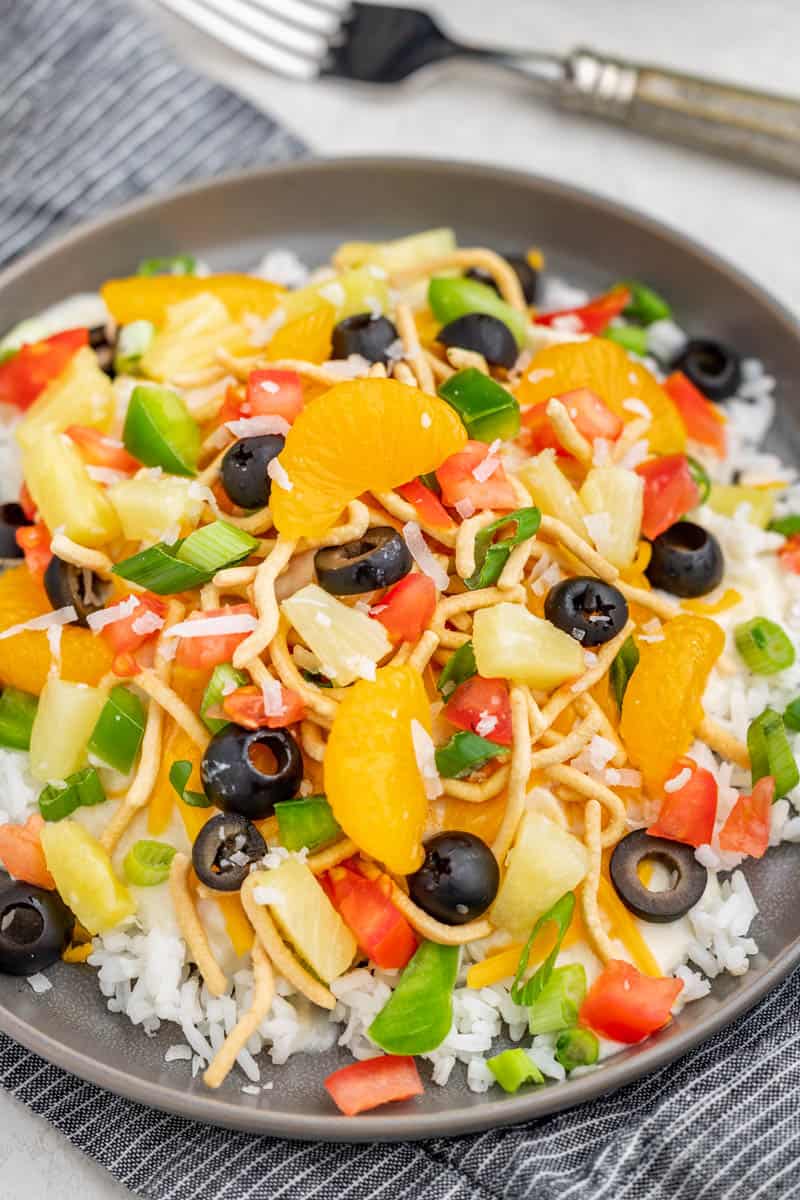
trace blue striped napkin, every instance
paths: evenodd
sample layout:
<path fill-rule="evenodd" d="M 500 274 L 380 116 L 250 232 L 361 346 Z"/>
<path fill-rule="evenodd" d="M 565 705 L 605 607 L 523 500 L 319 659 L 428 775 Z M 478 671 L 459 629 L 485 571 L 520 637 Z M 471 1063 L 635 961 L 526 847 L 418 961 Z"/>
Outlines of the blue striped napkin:
<path fill-rule="evenodd" d="M 682 1060 L 610 1097 L 530 1125 L 464 1138 L 403 1144 L 351 1146 L 294 1143 L 213 1129 L 144 1108 L 75 1079 L 0 1035 L 0 1083 L 137 1194 L 154 1200 L 242 1200 L 278 1197 L 325 1200 L 523 1200 L 700 1200 L 771 1200 L 800 1192 L 800 976 L 786 982 L 747 1016 Z M 305 150 L 295 138 L 226 90 L 192 74 L 167 52 L 157 35 L 124 0 L 0 0 L 0 261 L 9 259 L 55 230 L 142 194 L 242 166 L 299 156 Z"/>

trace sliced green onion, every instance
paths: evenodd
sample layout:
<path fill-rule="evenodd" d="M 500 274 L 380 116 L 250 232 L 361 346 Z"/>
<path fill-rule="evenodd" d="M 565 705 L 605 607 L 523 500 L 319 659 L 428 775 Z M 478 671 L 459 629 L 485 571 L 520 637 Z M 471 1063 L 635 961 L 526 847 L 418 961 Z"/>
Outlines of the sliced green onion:
<path fill-rule="evenodd" d="M 159 543 L 117 564 L 112 572 L 159 595 L 170 595 L 200 587 L 211 579 L 217 571 L 237 563 L 248 556 L 257 545 L 257 540 L 241 530 L 222 521 L 216 521 L 191 534 L 189 538 L 170 545 Z M 191 543 L 188 551 L 189 559 L 184 557 L 184 545 Z"/>
<path fill-rule="evenodd" d="M 602 336 L 614 342 L 629 351 L 641 357 L 645 356 L 648 350 L 647 330 L 637 325 L 611 325 L 606 328 Z"/>
<path fill-rule="evenodd" d="M 686 455 L 687 463 L 690 474 L 698 489 L 699 495 L 699 499 L 698 503 L 704 504 L 710 496 L 712 484 L 708 473 L 701 463 L 693 457 Z"/>
<path fill-rule="evenodd" d="M 493 288 L 480 282 L 464 277 L 436 277 L 430 280 L 428 291 L 428 303 L 436 319 L 446 324 L 470 313 L 485 313 L 496 317 L 508 326 L 520 348 L 524 344 L 527 330 L 527 318 L 503 300 Z"/>
<path fill-rule="evenodd" d="M 13 749 L 26 750 L 30 749 L 30 736 L 38 706 L 38 697 L 12 687 L 5 687 L 0 695 L 0 746 Z"/>
<path fill-rule="evenodd" d="M 495 439 L 510 440 L 518 435 L 520 427 L 520 411 L 518 402 L 509 392 L 489 376 L 474 368 L 468 368 L 454 374 L 440 386 L 439 393 L 458 413 L 471 439 L 492 443 Z"/>
<path fill-rule="evenodd" d="M 621 711 L 626 689 L 629 681 L 639 661 L 640 655 L 638 648 L 632 636 L 629 636 L 623 644 L 612 662 L 609 675 L 611 688 L 618 707 Z"/>
<path fill-rule="evenodd" d="M 306 669 L 301 669 L 301 674 L 302 678 L 318 687 L 325 688 L 333 688 L 331 680 L 324 676 Z"/>
<path fill-rule="evenodd" d="M 671 318 L 672 312 L 671 307 L 658 293 L 648 286 L 635 280 L 627 280 L 622 283 L 631 293 L 631 301 L 624 311 L 624 315 L 630 319 L 648 325 L 658 320 Z"/>
<path fill-rule="evenodd" d="M 192 763 L 187 760 L 178 760 L 173 763 L 170 769 L 169 776 L 170 784 L 183 802 L 189 806 L 203 808 L 211 807 L 211 802 L 204 793 L 187 789 L 186 785 L 192 773 L 193 768 Z"/>
<path fill-rule="evenodd" d="M 507 755 L 508 749 L 468 731 L 459 731 L 445 745 L 437 749 L 435 753 L 436 766 L 440 775 L 446 778 L 459 778 L 468 775 L 495 757 Z"/>
<path fill-rule="evenodd" d="M 210 576 L 227 566 L 232 565 L 249 556 L 259 546 L 258 539 L 246 532 L 220 519 L 194 531 L 180 545 L 176 552 L 176 557 L 179 562 L 186 563 Z"/>
<path fill-rule="evenodd" d="M 116 374 L 137 374 L 141 358 L 149 347 L 155 334 L 155 326 L 148 320 L 138 320 L 121 327 L 118 336 L 114 360 L 114 369 Z"/>
<path fill-rule="evenodd" d="M 225 695 L 249 683 L 249 676 L 244 672 L 237 670 L 229 662 L 215 667 L 204 692 L 200 708 L 200 715 L 207 728 L 214 734 L 231 723 L 227 718 L 211 717 L 207 715 L 210 710 L 221 710 Z"/>
<path fill-rule="evenodd" d="M 441 495 L 441 486 L 435 472 L 431 472 L 418 476 L 423 485 L 433 492 L 437 497 Z"/>
<path fill-rule="evenodd" d="M 776 623 L 763 617 L 756 617 L 735 627 L 733 631 L 735 645 L 746 666 L 753 673 L 767 675 L 774 674 L 791 666 L 795 660 L 795 651 L 791 641 L 783 629 Z"/>
<path fill-rule="evenodd" d="M 800 732 L 800 696 L 794 700 L 791 701 L 784 711 L 783 716 L 783 721 L 785 726 L 795 732 Z"/>
<path fill-rule="evenodd" d="M 123 441 L 126 449 L 139 461 L 149 467 L 160 467 L 173 475 L 195 476 L 200 447 L 200 434 L 198 425 L 189 412 L 182 398 L 173 389 L 153 384 L 143 384 L 134 388 L 128 407 L 123 432 Z"/>
<path fill-rule="evenodd" d="M 786 537 L 790 537 L 800 534 L 800 515 L 796 514 L 790 514 L 783 517 L 769 521 L 768 530 L 781 534 Z"/>
<path fill-rule="evenodd" d="M 289 851 L 299 851 L 304 848 L 312 851 L 332 840 L 342 831 L 334 817 L 329 803 L 324 795 L 315 795 L 276 803 L 274 807 L 278 823 L 281 844 Z"/>
<path fill-rule="evenodd" d="M 137 756 L 144 733 L 145 718 L 144 707 L 139 697 L 122 685 L 116 685 L 111 691 L 93 731 L 88 744 L 89 751 L 106 764 L 124 775 L 129 773 Z"/>
<path fill-rule="evenodd" d="M 555 1057 L 568 1073 L 577 1067 L 592 1065 L 597 1061 L 599 1054 L 599 1042 L 595 1034 L 585 1028 L 573 1028 L 562 1033 L 556 1041 Z"/>
<path fill-rule="evenodd" d="M 747 733 L 747 742 L 753 785 L 766 776 L 772 776 L 775 781 L 775 799 L 780 798 L 793 789 L 800 781 L 800 772 L 791 750 L 781 714 L 768 707 L 750 723 Z"/>
<path fill-rule="evenodd" d="M 554 968 L 550 977 L 529 1010 L 529 1032 L 534 1035 L 567 1029 L 576 1023 L 579 1010 L 587 991 L 586 973 L 582 964 L 571 964 Z"/>
<path fill-rule="evenodd" d="M 474 540 L 475 571 L 465 582 L 467 588 L 471 590 L 493 586 L 499 578 L 513 548 L 534 535 L 539 527 L 542 515 L 537 507 L 527 507 L 506 514 L 479 531 Z M 497 542 L 493 540 L 496 534 L 513 524 L 515 528 L 511 535 Z"/>
<path fill-rule="evenodd" d="M 41 815 L 46 821 L 58 821 L 70 815 L 78 808 L 92 806 L 105 802 L 106 796 L 102 783 L 94 767 L 87 767 L 67 777 L 65 781 L 48 784 L 41 792 L 38 802 Z"/>
<path fill-rule="evenodd" d="M 193 255 L 184 254 L 175 256 L 153 257 L 143 260 L 136 271 L 139 276 L 153 276 L 162 274 L 183 275 L 196 275 L 196 259 Z"/>
<path fill-rule="evenodd" d="M 477 666 L 472 642 L 468 641 L 460 647 L 450 656 L 439 677 L 436 687 L 444 698 L 449 697 L 458 686 L 477 673 Z"/>
<path fill-rule="evenodd" d="M 515 1003 L 524 1007 L 533 1006 L 551 977 L 562 942 L 572 919 L 575 903 L 574 893 L 570 891 L 565 893 L 558 901 L 537 920 L 520 956 L 516 974 L 511 990 L 511 998 Z M 538 934 L 545 925 L 552 922 L 556 927 L 556 941 L 551 951 L 527 982 L 523 982 L 523 977 L 527 969 L 531 949 Z"/>
<path fill-rule="evenodd" d="M 139 840 L 133 845 L 124 858 L 123 867 L 129 882 L 136 886 L 155 886 L 162 883 L 168 878 L 171 864 L 176 852 L 175 848 L 168 844 L 152 840 Z"/>
<path fill-rule="evenodd" d="M 527 1082 L 541 1084 L 545 1082 L 544 1077 L 539 1069 L 524 1050 L 520 1048 L 507 1050 L 491 1058 L 486 1060 L 486 1064 L 503 1090 L 509 1093 L 515 1093 L 521 1085 Z"/>

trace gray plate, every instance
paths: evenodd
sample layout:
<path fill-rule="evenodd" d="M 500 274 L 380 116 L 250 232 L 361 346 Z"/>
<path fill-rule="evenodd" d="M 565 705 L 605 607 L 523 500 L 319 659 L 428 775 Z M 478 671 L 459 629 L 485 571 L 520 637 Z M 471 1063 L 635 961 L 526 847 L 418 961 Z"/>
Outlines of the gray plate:
<path fill-rule="evenodd" d="M 682 323 L 693 331 L 713 333 L 764 359 L 786 399 L 800 360 L 800 339 L 790 315 L 745 277 L 681 235 L 615 204 L 536 177 L 491 168 L 420 161 L 359 159 L 309 163 L 240 175 L 127 208 L 27 257 L 0 276 L 0 330 L 67 294 L 96 287 L 106 278 L 130 273 L 142 257 L 192 250 L 219 269 L 247 268 L 270 246 L 290 246 L 309 262 L 322 262 L 340 241 L 391 237 L 442 224 L 455 225 L 461 243 L 520 249 L 535 242 L 546 250 L 549 269 L 598 289 L 626 276 L 645 279 L 671 299 Z M 458 1134 L 542 1116 L 617 1088 L 687 1052 L 750 1007 L 800 960 L 800 878 L 795 847 L 783 846 L 746 870 L 761 911 L 753 929 L 761 950 L 746 977 L 717 979 L 708 998 L 693 1004 L 661 1034 L 612 1058 L 601 1070 L 571 1082 L 507 1097 L 497 1091 L 477 1097 L 458 1079 L 445 1088 L 429 1085 L 422 1099 L 349 1119 L 337 1115 L 321 1085 L 326 1074 L 350 1060 L 346 1053 L 295 1057 L 282 1069 L 266 1065 L 263 1077 L 275 1079 L 275 1090 L 252 1097 L 241 1093 L 242 1077 L 236 1072 L 216 1094 L 189 1078 L 186 1064 L 164 1065 L 164 1048 L 181 1037 L 175 1026 L 149 1041 L 123 1018 L 108 1013 L 90 971 L 60 965 L 51 972 L 55 989 L 38 998 L 25 981 L 0 976 L 0 1028 L 31 1049 L 82 1077 L 137 1101 L 199 1120 L 270 1135 L 331 1140 L 409 1139 Z M 796 457 L 800 424 L 788 405 L 780 411 L 774 442 L 786 457 Z"/>

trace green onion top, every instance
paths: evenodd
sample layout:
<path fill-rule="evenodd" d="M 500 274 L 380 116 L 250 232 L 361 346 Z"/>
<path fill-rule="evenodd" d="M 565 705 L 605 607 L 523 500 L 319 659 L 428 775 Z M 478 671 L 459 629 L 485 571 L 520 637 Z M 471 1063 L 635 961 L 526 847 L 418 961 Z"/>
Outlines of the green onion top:
<path fill-rule="evenodd" d="M 533 1062 L 524 1049 L 520 1048 L 513 1048 L 505 1051 L 491 1058 L 487 1059 L 486 1064 L 503 1090 L 509 1093 L 515 1093 L 523 1083 L 530 1082 L 538 1085 L 545 1082 L 544 1077 L 539 1069 Z"/>
<path fill-rule="evenodd" d="M 609 325 L 603 333 L 603 337 L 616 343 L 631 352 L 641 357 L 647 355 L 648 347 L 647 330 L 637 325 Z"/>
<path fill-rule="evenodd" d="M 774 519 L 769 522 L 768 529 L 787 537 L 791 537 L 800 534 L 800 515 L 796 514 L 791 514 L 778 518 Z"/>
<path fill-rule="evenodd" d="M 756 617 L 735 627 L 733 632 L 735 645 L 745 664 L 752 673 L 767 675 L 774 674 L 791 666 L 795 660 L 795 649 L 785 631 L 776 623 L 763 617 Z"/>
<path fill-rule="evenodd" d="M 753 785 L 766 776 L 772 776 L 775 780 L 775 799 L 780 798 L 800 783 L 800 771 L 792 753 L 781 715 L 769 707 L 751 722 L 747 732 L 747 742 Z"/>
<path fill-rule="evenodd" d="M 100 777 L 94 767 L 86 767 L 68 776 L 66 780 L 48 784 L 40 794 L 38 802 L 40 812 L 45 821 L 59 821 L 69 816 L 81 806 L 89 807 L 105 802 L 106 796 Z"/>
<path fill-rule="evenodd" d="M 703 504 L 706 502 L 711 492 L 711 481 L 707 471 L 699 461 L 693 457 L 687 455 L 687 463 L 690 474 L 698 489 L 699 495 L 699 499 L 698 503 Z"/>
<path fill-rule="evenodd" d="M 467 641 L 450 656 L 439 677 L 437 687 L 442 696 L 446 699 L 454 692 L 459 685 L 478 673 L 472 641 Z"/>
<path fill-rule="evenodd" d="M 133 845 L 124 858 L 123 865 L 125 873 L 130 883 L 136 886 L 155 886 L 162 883 L 168 878 L 171 864 L 176 852 L 175 848 L 165 843 L 151 840 L 139 840 Z"/>
<path fill-rule="evenodd" d="M 204 793 L 187 789 L 186 785 L 192 773 L 192 763 L 187 760 L 180 760 L 173 762 L 169 774 L 170 784 L 184 803 L 190 806 L 202 808 L 211 807 L 211 802 Z"/>
<path fill-rule="evenodd" d="M 509 754 L 508 748 L 481 737 L 469 731 L 459 731 L 443 746 L 438 748 L 435 753 L 436 766 L 440 775 L 446 778 L 459 778 L 468 775 L 495 757 Z"/>
<path fill-rule="evenodd" d="M 648 325 L 658 320 L 671 318 L 672 312 L 671 307 L 661 295 L 647 285 L 635 280 L 625 280 L 622 285 L 628 288 L 631 293 L 631 301 L 624 311 L 624 315 L 630 319 Z"/>
<path fill-rule="evenodd" d="M 611 689 L 614 695 L 618 708 L 621 710 L 626 689 L 629 681 L 639 661 L 640 655 L 638 648 L 632 636 L 629 636 L 623 644 L 612 662 L 609 675 Z"/>
<path fill-rule="evenodd" d="M 479 531 L 474 540 L 475 571 L 465 582 L 467 588 L 471 590 L 494 586 L 499 578 L 513 548 L 530 538 L 537 532 L 541 519 L 541 513 L 537 507 L 527 507 L 507 513 Z M 514 526 L 512 534 L 499 541 L 494 542 L 495 534 Z"/>
<path fill-rule="evenodd" d="M 196 275 L 196 260 L 194 256 L 187 254 L 172 256 L 152 257 L 144 260 L 138 265 L 137 275 L 149 277 L 162 274 L 183 275 Z"/>

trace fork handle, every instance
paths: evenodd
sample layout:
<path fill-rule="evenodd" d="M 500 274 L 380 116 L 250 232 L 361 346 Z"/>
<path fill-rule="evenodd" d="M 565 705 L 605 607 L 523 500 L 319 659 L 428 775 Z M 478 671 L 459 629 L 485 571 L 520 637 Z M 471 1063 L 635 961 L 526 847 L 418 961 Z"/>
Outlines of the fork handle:
<path fill-rule="evenodd" d="M 579 49 L 568 56 L 558 95 L 563 108 L 591 114 L 628 126 L 643 133 L 688 143 L 794 175 L 800 175 L 800 101 L 658 68 L 600 56 L 589 50 Z"/>

